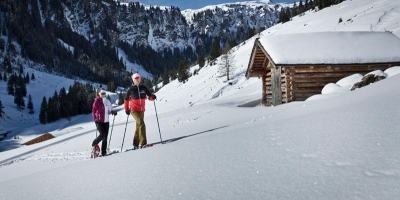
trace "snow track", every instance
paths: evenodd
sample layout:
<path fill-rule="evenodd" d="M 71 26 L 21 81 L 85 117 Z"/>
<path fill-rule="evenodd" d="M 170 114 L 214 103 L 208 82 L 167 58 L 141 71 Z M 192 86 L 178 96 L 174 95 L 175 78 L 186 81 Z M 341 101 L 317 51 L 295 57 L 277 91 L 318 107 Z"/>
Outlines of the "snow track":
<path fill-rule="evenodd" d="M 85 150 L 87 151 L 77 152 L 63 152 L 65 153 L 56 152 L 41 154 L 36 154 L 29 156 L 25 158 L 17 158 L 11 161 L 0 164 L 0 169 L 3 167 L 12 165 L 13 164 L 19 164 L 23 162 L 30 162 L 34 161 L 47 162 L 66 161 L 75 160 L 86 160 L 90 159 L 90 150 Z"/>

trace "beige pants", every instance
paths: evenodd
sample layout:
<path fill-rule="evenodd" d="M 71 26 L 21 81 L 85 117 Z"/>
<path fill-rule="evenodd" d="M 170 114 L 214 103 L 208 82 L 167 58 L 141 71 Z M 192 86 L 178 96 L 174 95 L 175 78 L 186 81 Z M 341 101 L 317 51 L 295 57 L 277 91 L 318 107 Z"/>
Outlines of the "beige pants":
<path fill-rule="evenodd" d="M 146 126 L 144 120 L 144 112 L 138 111 L 131 111 L 131 115 L 132 115 L 136 122 L 136 128 L 133 141 L 133 146 L 136 147 L 142 146 L 147 144 L 146 133 Z"/>

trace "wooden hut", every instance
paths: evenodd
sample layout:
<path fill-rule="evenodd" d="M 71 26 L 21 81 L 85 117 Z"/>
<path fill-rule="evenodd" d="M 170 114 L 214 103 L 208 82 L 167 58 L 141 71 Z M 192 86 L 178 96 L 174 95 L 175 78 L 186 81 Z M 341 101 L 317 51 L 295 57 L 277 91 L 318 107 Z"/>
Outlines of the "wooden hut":
<path fill-rule="evenodd" d="M 320 94 L 323 87 L 329 83 L 334 83 L 345 77 L 357 73 L 364 75 L 369 72 L 376 70 L 384 70 L 393 66 L 400 66 L 400 39 L 396 36 L 389 32 L 374 32 L 324 32 L 285 34 L 267 36 L 263 36 L 255 40 L 246 74 L 246 78 L 255 77 L 262 78 L 262 103 L 266 106 L 277 105 L 294 101 L 302 101 L 315 94 Z"/>

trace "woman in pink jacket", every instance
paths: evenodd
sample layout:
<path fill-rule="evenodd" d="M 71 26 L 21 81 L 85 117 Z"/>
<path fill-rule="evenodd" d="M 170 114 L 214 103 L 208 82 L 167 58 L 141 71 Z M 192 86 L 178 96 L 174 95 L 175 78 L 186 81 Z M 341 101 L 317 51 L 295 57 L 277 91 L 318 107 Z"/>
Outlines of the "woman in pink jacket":
<path fill-rule="evenodd" d="M 112 106 L 110 101 L 106 98 L 106 91 L 101 88 L 100 88 L 96 90 L 96 98 L 93 104 L 92 109 L 92 117 L 96 124 L 96 126 L 99 132 L 99 136 L 92 142 L 92 147 L 96 146 L 100 141 L 102 141 L 101 152 L 101 156 L 105 156 L 107 152 L 107 142 L 109 127 L 109 114 L 110 112 L 113 116 L 114 115 L 118 114 L 116 112 L 112 110 Z"/>

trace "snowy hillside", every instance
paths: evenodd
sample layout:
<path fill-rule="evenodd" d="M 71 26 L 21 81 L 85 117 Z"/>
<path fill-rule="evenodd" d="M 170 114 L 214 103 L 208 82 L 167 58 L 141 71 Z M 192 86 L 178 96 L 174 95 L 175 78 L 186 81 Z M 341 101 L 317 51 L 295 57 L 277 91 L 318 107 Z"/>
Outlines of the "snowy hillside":
<path fill-rule="evenodd" d="M 233 48 L 236 69 L 234 79 L 228 82 L 218 72 L 218 66 L 205 66 L 184 84 L 174 81 L 163 87 L 157 94 L 158 99 L 154 102 L 146 101 L 146 120 L 148 143 L 159 142 L 161 137 L 165 143 L 141 150 L 124 152 L 93 160 L 89 159 L 90 145 L 96 134 L 95 127 L 90 115 L 74 117 L 70 122 L 64 120 L 48 125 L 19 124 L 22 134 L 20 139 L 0 142 L 4 149 L 12 150 L 0 152 L 0 193 L 2 199 L 130 199 L 134 198 L 147 199 L 397 199 L 400 194 L 400 150 L 399 146 L 400 96 L 400 67 L 394 67 L 384 72 L 372 72 L 386 75 L 387 79 L 350 92 L 348 85 L 361 77 L 355 75 L 326 86 L 323 93 L 303 102 L 295 102 L 275 107 L 259 107 L 261 96 L 261 80 L 254 78 L 246 80 L 244 76 L 247 67 L 254 38 Z M 289 22 L 272 27 L 261 33 L 262 35 L 320 31 L 391 31 L 400 37 L 400 2 L 393 0 L 352 0 L 315 12 L 310 12 Z M 109 118 L 114 123 L 110 147 L 112 151 L 119 151 L 126 131 L 123 149 L 131 148 L 135 124 L 131 116 L 126 127 L 127 118 L 122 106 L 117 106 L 118 116 Z M 38 78 L 36 87 L 30 87 L 34 94 L 54 93 L 54 88 L 71 81 L 46 75 L 47 83 L 58 83 L 50 87 L 46 86 L 43 79 Z M 20 143 L 48 131 L 58 137 L 38 144 L 16 148 Z M 159 121 L 161 136 L 158 128 L 157 117 Z M 340 17 L 343 23 L 338 23 Z"/>

